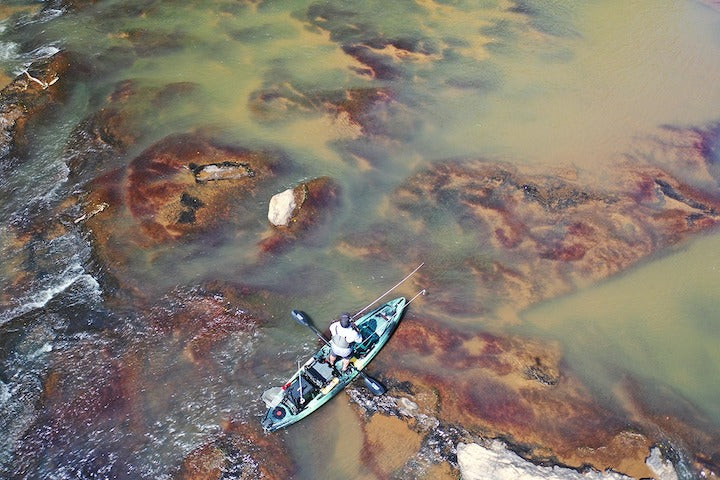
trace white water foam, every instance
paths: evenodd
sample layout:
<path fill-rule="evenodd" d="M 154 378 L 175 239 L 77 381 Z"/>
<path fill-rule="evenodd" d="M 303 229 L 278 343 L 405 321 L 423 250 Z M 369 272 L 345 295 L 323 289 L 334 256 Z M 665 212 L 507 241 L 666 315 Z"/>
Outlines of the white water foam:
<path fill-rule="evenodd" d="M 7 384 L 1 381 L 0 382 L 0 405 L 4 404 L 10 399 L 11 395 L 9 388 Z"/>
<path fill-rule="evenodd" d="M 0 42 L 0 61 L 5 61 L 12 60 L 16 58 L 18 54 L 18 44 L 14 42 Z"/>
<path fill-rule="evenodd" d="M 40 13 L 33 15 L 28 15 L 22 18 L 17 22 L 17 26 L 22 27 L 29 25 L 43 23 L 51 20 L 60 16 L 65 12 L 61 9 L 55 9 L 49 8 L 47 9 L 43 9 Z"/>
<path fill-rule="evenodd" d="M 21 75 L 35 62 L 39 60 L 49 58 L 61 51 L 62 50 L 53 44 L 39 47 L 29 52 L 19 55 L 19 57 L 22 61 L 22 66 L 13 72 L 16 75 Z"/>
<path fill-rule="evenodd" d="M 4 324 L 13 319 L 30 311 L 44 307 L 50 301 L 76 283 L 80 282 L 86 286 L 91 296 L 96 298 L 100 297 L 102 292 L 99 284 L 93 276 L 85 272 L 81 265 L 76 264 L 71 266 L 58 276 L 56 282 L 40 291 L 18 301 L 19 305 L 5 313 L 0 314 L 0 325 Z"/>

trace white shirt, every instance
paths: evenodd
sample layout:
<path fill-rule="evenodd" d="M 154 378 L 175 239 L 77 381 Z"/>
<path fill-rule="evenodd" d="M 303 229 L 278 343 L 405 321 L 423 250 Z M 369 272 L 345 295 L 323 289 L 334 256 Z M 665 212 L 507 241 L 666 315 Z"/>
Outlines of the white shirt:
<path fill-rule="evenodd" d="M 354 342 L 362 342 L 362 336 L 356 330 L 351 327 L 342 327 L 341 323 L 338 321 L 330 324 L 330 329 L 333 339 L 343 339 L 351 346 L 345 347 L 336 344 L 336 342 L 331 340 L 331 345 L 333 353 L 338 356 L 347 357 L 352 353 L 352 348 L 351 344 Z"/>

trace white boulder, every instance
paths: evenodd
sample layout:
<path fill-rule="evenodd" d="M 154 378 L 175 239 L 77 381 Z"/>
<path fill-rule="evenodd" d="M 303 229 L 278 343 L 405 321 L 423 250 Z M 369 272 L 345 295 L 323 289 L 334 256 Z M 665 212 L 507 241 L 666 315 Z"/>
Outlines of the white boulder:
<path fill-rule="evenodd" d="M 288 189 L 273 196 L 270 200 L 268 214 L 268 219 L 274 226 L 287 226 L 291 219 L 297 206 L 296 204 L 294 190 L 292 189 Z"/>
<path fill-rule="evenodd" d="M 488 446 L 482 446 L 476 443 L 469 444 L 459 443 L 457 447 L 457 459 L 463 480 L 607 480 L 632 480 L 627 476 L 613 472 L 606 472 L 590 471 L 581 473 L 575 470 L 556 466 L 548 467 L 536 465 L 522 458 L 510 450 L 501 442 L 494 439 Z"/>

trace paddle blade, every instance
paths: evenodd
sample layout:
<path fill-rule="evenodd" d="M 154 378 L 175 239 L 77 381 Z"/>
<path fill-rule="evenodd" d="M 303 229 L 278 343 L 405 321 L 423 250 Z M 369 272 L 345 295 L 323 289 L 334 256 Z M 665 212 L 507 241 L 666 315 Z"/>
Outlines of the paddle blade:
<path fill-rule="evenodd" d="M 296 321 L 298 323 L 304 326 L 309 327 L 311 326 L 311 322 L 309 317 L 306 313 L 299 310 L 292 310 L 291 314 Z"/>
<path fill-rule="evenodd" d="M 387 392 L 387 388 L 381 383 L 375 379 L 362 372 L 359 373 L 363 376 L 364 382 L 367 387 L 373 394 L 378 396 L 382 395 Z"/>

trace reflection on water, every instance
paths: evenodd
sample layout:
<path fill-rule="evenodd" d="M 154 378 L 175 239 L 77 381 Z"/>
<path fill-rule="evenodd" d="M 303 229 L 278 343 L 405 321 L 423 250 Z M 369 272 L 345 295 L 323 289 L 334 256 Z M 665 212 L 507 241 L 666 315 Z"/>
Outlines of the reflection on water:
<path fill-rule="evenodd" d="M 211 245 L 187 242 L 146 249 L 128 260 L 128 272 L 154 297 L 176 287 L 220 278 L 283 291 L 305 287 L 304 295 L 266 306 L 270 321 L 263 331 L 262 360 L 275 359 L 254 367 L 266 385 L 243 384 L 242 363 L 233 348 L 252 348 L 236 339 L 216 354 L 223 376 L 207 379 L 186 363 L 177 345 L 140 343 L 136 360 L 150 365 L 144 386 L 159 393 L 140 393 L 157 423 L 146 428 L 147 438 L 138 450 L 148 477 L 157 474 L 204 441 L 223 416 L 259 414 L 259 391 L 282 380 L 312 341 L 286 322 L 291 308 L 306 308 L 321 326 L 338 312 L 363 305 L 401 278 L 381 259 L 361 263 L 337 252 L 339 240 L 387 219 L 403 222 L 388 206 L 387 195 L 413 172 L 438 160 L 468 155 L 499 158 L 508 162 L 574 166 L 607 174 L 613 161 L 626 152 L 633 139 L 665 124 L 700 125 L 720 118 L 720 14 L 693 0 L 576 2 L 556 0 L 523 2 L 524 10 L 505 0 L 477 2 L 354 2 L 339 8 L 306 0 L 287 2 L 239 2 L 232 0 L 185 2 L 107 0 L 76 13 L 45 12 L 40 18 L 21 16 L 16 29 L 0 22 L 0 68 L 14 75 L 48 47 L 68 49 L 91 63 L 91 74 L 78 83 L 65 106 L 43 124 L 28 161 L 0 170 L 0 253 L 14 252 L 0 271 L 1 284 L 14 285 L 36 250 L 47 251 L 33 244 L 17 253 L 17 237 L 3 226 L 25 216 L 27 205 L 37 205 L 38 216 L 74 192 L 61 157 L 74 124 L 103 107 L 119 82 L 132 79 L 140 90 L 184 81 L 194 86 L 189 94 L 158 109 L 126 104 L 140 139 L 127 155 L 106 168 L 118 168 L 165 135 L 202 128 L 233 144 L 249 148 L 281 150 L 294 168 L 277 181 L 277 192 L 315 175 L 335 178 L 343 190 L 343 206 L 315 244 L 297 248 L 256 265 L 257 242 L 266 227 L 267 191 L 249 202 L 242 232 L 220 231 Z M 720 282 L 715 266 L 720 239 L 709 237 L 619 279 L 538 308 L 525 315 L 522 332 L 562 339 L 572 368 L 598 388 L 608 390 L 621 372 L 667 384 L 702 407 L 720 425 L 718 378 L 720 368 L 717 293 Z M 356 451 L 361 440 L 343 397 L 285 434 L 300 464 L 302 478 L 369 478 L 354 453 L 346 471 L 336 475 L 325 460 Z M 432 243 L 444 246 L 422 260 L 446 267 L 438 284 L 459 296 L 474 294 L 463 259 L 480 250 L 474 232 L 464 232 L 437 212 L 437 218 L 427 218 Z M 327 103 L 347 90 L 367 87 L 391 89 L 395 103 L 373 113 L 373 134 L 365 138 Z M 18 282 L 32 290 L 17 296 L 3 290 L 1 323 L 29 310 L 47 290 L 61 296 L 69 249 L 41 261 L 55 264 L 36 272 L 41 281 Z M 359 32 L 373 32 L 376 50 L 402 60 L 370 75 L 367 67 L 348 53 Z M 296 104 L 253 105 L 260 92 L 289 92 Z M 414 52 L 400 54 L 382 40 L 391 37 L 417 42 Z M 399 251 L 429 239 L 389 238 Z M 35 2 L 20 2 L 19 10 L 0 8 L 0 17 L 38 8 Z M 92 288 L 94 280 L 81 265 L 70 271 Z M 48 333 L 27 341 L 35 350 L 56 337 Z M 306 437 L 319 437 L 320 451 L 307 452 Z M 6 402 L 13 388 L 0 382 L 0 402 Z M 27 362 L 23 375 L 41 375 L 39 368 Z M 109 435 L 100 424 L 93 432 L 103 440 Z M 155 438 L 171 428 L 175 437 Z M 447 315 L 448 324 L 467 321 Z M 182 372 L 182 382 L 170 378 Z"/>

